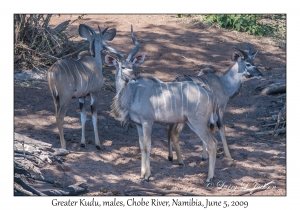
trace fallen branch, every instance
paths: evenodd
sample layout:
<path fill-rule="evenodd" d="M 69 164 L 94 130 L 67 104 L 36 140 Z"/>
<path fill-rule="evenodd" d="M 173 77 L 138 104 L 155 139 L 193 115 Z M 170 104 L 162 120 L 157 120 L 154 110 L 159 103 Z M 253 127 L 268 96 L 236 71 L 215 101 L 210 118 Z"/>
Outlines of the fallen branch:
<path fill-rule="evenodd" d="M 286 128 L 281 128 L 283 129 L 277 129 L 276 131 L 274 130 L 267 131 L 257 132 L 254 134 L 259 135 L 270 135 L 270 134 L 274 135 L 275 134 L 286 133 Z"/>
<path fill-rule="evenodd" d="M 65 156 L 70 153 L 70 151 L 65 149 L 59 148 L 51 148 L 51 152 L 53 152 L 53 154 L 51 155 L 56 156 Z"/>
<path fill-rule="evenodd" d="M 155 189 L 139 188 L 134 188 L 136 189 L 132 189 L 123 191 L 123 195 L 128 195 L 128 193 L 130 193 L 140 191 L 150 192 L 163 195 L 172 194 L 176 194 L 186 196 L 200 196 L 200 194 L 191 193 L 182 191 L 172 190 L 159 190 Z"/>
<path fill-rule="evenodd" d="M 20 193 L 17 193 L 19 194 L 13 193 L 16 195 L 20 195 L 31 196 L 35 195 L 31 192 L 26 190 L 20 185 L 16 183 L 14 183 L 14 190 L 15 190 Z"/>
<path fill-rule="evenodd" d="M 25 195 L 30 196 L 35 195 L 70 196 L 78 195 L 82 193 L 85 193 L 88 189 L 87 185 L 82 182 L 74 185 L 71 185 L 62 189 L 52 189 L 41 192 L 31 187 L 27 180 L 22 180 L 22 177 L 26 177 L 32 180 L 32 179 L 41 181 L 49 183 L 53 185 L 53 187 L 57 187 L 61 188 L 62 184 L 52 179 L 46 178 L 45 179 L 43 175 L 40 170 L 41 165 L 40 164 L 42 160 L 43 165 L 47 162 L 51 164 L 53 159 L 60 163 L 64 162 L 65 160 L 63 156 L 65 156 L 71 152 L 65 149 L 57 148 L 52 148 L 52 145 L 44 142 L 35 140 L 25 136 L 15 133 L 14 140 L 14 150 L 15 154 L 14 163 L 14 172 L 15 176 L 14 185 L 14 195 L 19 196 Z"/>
<path fill-rule="evenodd" d="M 14 177 L 15 185 L 16 183 L 24 189 L 24 193 L 26 191 L 32 193 L 33 196 L 35 194 L 41 196 L 45 196 L 45 194 L 28 185 L 21 179 L 21 177 L 14 176 L 16 177 Z M 16 185 L 16 187 L 18 187 L 19 190 L 21 190 L 21 188 Z"/>
<path fill-rule="evenodd" d="M 38 141 L 36 140 L 25 136 L 17 133 L 15 131 L 14 136 L 14 140 L 19 142 L 21 143 L 23 142 L 29 145 L 45 149 L 45 150 L 49 150 L 52 146 L 53 145 L 40 141 Z"/>
<path fill-rule="evenodd" d="M 71 196 L 80 195 L 78 194 L 84 193 L 88 191 L 88 188 L 86 184 L 84 183 L 76 183 L 78 184 L 71 185 L 60 190 L 55 190 L 57 189 L 51 190 L 49 190 L 43 191 L 44 194 L 50 196 Z"/>
<path fill-rule="evenodd" d="M 275 94 L 280 93 L 285 93 L 286 91 L 286 83 L 284 82 L 277 82 L 279 83 L 275 83 L 270 85 L 262 90 L 262 94 L 267 95 Z"/>
<path fill-rule="evenodd" d="M 230 195 L 235 196 L 241 196 L 249 193 L 251 195 L 254 193 L 268 189 L 270 184 L 271 184 L 275 181 L 272 181 L 266 184 L 262 187 L 255 188 L 243 190 L 238 192 L 234 194 L 230 194 Z"/>
<path fill-rule="evenodd" d="M 39 176 L 33 175 L 31 175 L 31 178 L 35 179 L 33 180 L 43 181 L 47 183 L 53 184 L 56 182 L 52 179 L 50 179 Z"/>
<path fill-rule="evenodd" d="M 15 173 L 19 172 L 23 172 L 23 174 L 27 174 L 23 171 L 27 171 L 29 175 L 31 170 L 33 172 L 38 175 L 42 176 L 42 173 L 41 173 L 39 168 L 34 165 L 30 160 L 26 160 L 27 159 L 23 160 L 17 161 L 15 159 L 14 163 L 14 167 Z"/>

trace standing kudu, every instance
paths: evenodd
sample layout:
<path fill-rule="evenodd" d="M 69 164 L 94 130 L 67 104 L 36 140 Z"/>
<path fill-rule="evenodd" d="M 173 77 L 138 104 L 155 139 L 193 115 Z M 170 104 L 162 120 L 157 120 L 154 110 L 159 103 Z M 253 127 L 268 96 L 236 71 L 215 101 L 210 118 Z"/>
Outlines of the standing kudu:
<path fill-rule="evenodd" d="M 167 124 L 180 123 L 187 123 L 192 130 L 194 131 L 207 147 L 209 158 L 209 166 L 207 182 L 210 182 L 214 175 L 214 171 L 216 158 L 216 151 L 217 141 L 211 133 L 214 129 L 215 125 L 217 104 L 215 99 L 212 93 L 192 82 L 167 82 L 165 83 L 154 77 L 145 75 L 136 77 L 132 72 L 124 69 L 120 69 L 120 77 L 125 83 L 119 92 L 114 98 L 111 114 L 115 119 L 119 120 L 122 124 L 126 124 L 129 120 L 133 121 L 136 125 L 139 137 L 139 143 L 141 151 L 141 177 L 142 181 L 148 181 L 151 174 L 150 166 L 151 135 L 153 123 Z"/>
<path fill-rule="evenodd" d="M 81 114 L 82 135 L 81 140 L 81 146 L 85 146 L 85 126 L 86 118 L 85 97 L 90 94 L 91 100 L 91 109 L 95 138 L 95 144 L 97 149 L 101 148 L 98 132 L 97 123 L 97 107 L 99 99 L 101 96 L 100 92 L 104 83 L 102 71 L 102 62 L 101 53 L 105 48 L 106 45 L 105 40 L 112 41 L 116 34 L 116 29 L 111 29 L 107 31 L 107 28 L 102 31 L 98 25 L 99 35 L 90 27 L 84 24 L 80 24 L 79 31 L 80 36 L 88 40 L 90 44 L 90 56 L 83 56 L 77 60 L 69 59 L 61 59 L 55 62 L 49 69 L 47 75 L 48 82 L 54 102 L 56 114 L 56 120 L 60 136 L 61 148 L 66 149 L 66 142 L 64 138 L 63 128 L 64 118 L 70 102 L 72 98 L 79 98 L 79 102 Z"/>
<path fill-rule="evenodd" d="M 263 75 L 261 73 L 254 64 L 254 59 L 258 51 L 252 53 L 251 45 L 247 44 L 246 45 L 248 49 L 248 53 L 241 49 L 237 47 L 233 47 L 242 53 L 243 59 L 239 54 L 235 52 L 232 55 L 232 59 L 235 63 L 230 69 L 226 71 L 223 75 L 219 76 L 209 73 L 201 74 L 201 73 L 197 76 L 193 76 L 187 75 L 178 77 L 173 81 L 193 81 L 199 85 L 204 87 L 212 92 L 216 99 L 219 107 L 217 111 L 218 118 L 217 123 L 219 130 L 219 134 L 221 138 L 223 144 L 225 155 L 231 159 L 231 156 L 227 144 L 225 132 L 224 118 L 224 114 L 228 100 L 236 95 L 239 91 L 245 78 L 255 77 L 259 78 Z M 170 139 L 172 138 L 177 157 L 179 164 L 183 164 L 183 161 L 179 145 L 179 136 L 183 128 L 184 124 L 182 123 L 178 123 L 168 127 L 168 138 L 169 156 L 169 160 L 172 161 L 173 157 L 171 141 Z M 203 159 L 207 159 L 205 143 L 203 146 Z"/>

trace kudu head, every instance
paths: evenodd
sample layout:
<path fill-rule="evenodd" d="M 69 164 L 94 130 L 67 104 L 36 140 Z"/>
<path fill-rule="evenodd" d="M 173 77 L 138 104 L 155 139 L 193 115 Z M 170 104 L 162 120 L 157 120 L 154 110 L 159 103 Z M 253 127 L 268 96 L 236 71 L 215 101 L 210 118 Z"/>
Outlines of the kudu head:
<path fill-rule="evenodd" d="M 131 51 L 126 59 L 125 58 L 120 51 L 117 50 L 111 47 L 106 45 L 106 49 L 113 53 L 117 55 L 117 58 L 111 56 L 107 54 L 105 57 L 105 62 L 106 62 L 108 66 L 115 66 L 116 68 L 116 78 L 119 77 L 124 81 L 127 82 L 132 79 L 135 78 L 135 73 L 134 75 L 133 67 L 137 67 L 143 63 L 145 58 L 145 54 L 143 54 L 136 56 L 135 55 L 138 51 L 140 46 L 134 35 L 132 25 L 131 26 L 131 35 L 134 45 L 135 43 L 135 48 Z"/>
<path fill-rule="evenodd" d="M 90 54 L 93 58 L 94 56 L 95 58 L 96 52 L 101 52 L 107 48 L 104 47 L 108 45 L 105 42 L 106 40 L 109 41 L 113 40 L 116 34 L 116 29 L 112 28 L 114 29 L 106 30 L 109 28 L 108 27 L 103 30 L 100 29 L 99 24 L 98 26 L 99 34 L 98 34 L 89 26 L 84 24 L 80 24 L 79 27 L 79 33 L 81 37 L 85 38 L 89 41 L 90 47 L 89 46 Z"/>
<path fill-rule="evenodd" d="M 238 53 L 234 52 L 232 55 L 232 61 L 237 62 L 238 64 L 238 71 L 239 73 L 243 73 L 245 77 L 249 78 L 252 77 L 261 78 L 262 74 L 254 64 L 254 59 L 258 52 L 259 51 L 252 53 L 252 49 L 250 45 L 248 44 L 246 44 L 246 45 L 248 49 L 248 53 L 247 53 L 243 50 L 235 46 L 233 48 L 237 50 L 242 53 L 243 57 L 243 59 Z"/>

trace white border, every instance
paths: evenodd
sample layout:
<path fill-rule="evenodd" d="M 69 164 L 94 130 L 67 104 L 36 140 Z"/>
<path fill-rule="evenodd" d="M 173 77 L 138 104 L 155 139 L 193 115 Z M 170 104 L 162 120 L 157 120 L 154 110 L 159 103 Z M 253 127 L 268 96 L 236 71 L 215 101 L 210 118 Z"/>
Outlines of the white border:
<path fill-rule="evenodd" d="M 55 0 L 45 1 L 35 1 L 29 0 L 23 1 L 17 0 L 3 3 L 1 10 L 1 54 L 1 98 L 3 99 L 1 103 L 1 109 L 5 116 L 1 120 L 2 139 L 1 158 L 1 175 L 2 183 L 0 192 L 1 194 L 1 205 L 5 209 L 19 207 L 34 209 L 51 208 L 51 202 L 55 197 L 44 197 L 40 198 L 26 197 L 13 197 L 13 168 L 11 159 L 13 152 L 12 142 L 13 138 L 13 63 L 13 13 L 76 13 L 80 14 L 91 13 L 97 14 L 102 13 L 118 14 L 125 13 L 171 14 L 186 13 L 192 14 L 195 13 L 201 14 L 206 13 L 287 13 L 287 66 L 288 70 L 287 75 L 287 116 L 288 120 L 287 151 L 287 197 L 272 197 L 268 196 L 262 197 L 209 197 L 212 200 L 231 201 L 235 200 L 242 201 L 247 200 L 251 205 L 246 209 L 261 209 L 265 207 L 276 209 L 286 208 L 286 206 L 298 206 L 298 182 L 296 178 L 299 166 L 298 159 L 295 155 L 299 150 L 296 134 L 298 123 L 294 121 L 299 112 L 298 88 L 293 85 L 298 83 L 299 67 L 294 64 L 297 62 L 296 56 L 299 48 L 299 15 L 296 4 L 290 2 L 269 0 L 265 1 L 260 0 L 244 1 L 217 0 L 211 1 L 192 1 L 188 0 L 180 1 L 159 1 L 155 0 L 147 1 L 135 1 L 117 0 L 104 2 L 103 0 L 86 2 L 78 1 L 59 1 Z M 157 198 L 170 200 L 175 197 L 146 197 L 146 199 L 152 199 Z M 125 202 L 131 197 L 117 197 L 117 199 Z M 72 200 L 79 200 L 81 197 L 71 197 Z M 199 197 L 198 199 L 205 200 L 207 197 Z M 99 197 L 96 199 L 107 199 L 105 197 Z M 57 208 L 72 208 L 70 207 L 54 207 Z M 68 196 L 62 199 L 69 200 Z M 134 209 L 139 207 L 129 207 Z M 109 199 L 113 197 L 106 197 Z"/>

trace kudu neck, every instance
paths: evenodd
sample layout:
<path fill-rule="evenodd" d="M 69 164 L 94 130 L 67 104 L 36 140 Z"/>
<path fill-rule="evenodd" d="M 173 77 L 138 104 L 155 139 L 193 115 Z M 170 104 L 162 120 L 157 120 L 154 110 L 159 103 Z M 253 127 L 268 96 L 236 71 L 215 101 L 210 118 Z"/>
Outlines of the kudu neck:
<path fill-rule="evenodd" d="M 116 86 L 116 94 L 118 94 L 125 85 L 126 82 L 122 79 L 120 68 L 119 66 L 116 66 L 116 72 L 115 76 Z"/>
<path fill-rule="evenodd" d="M 99 68 L 99 69 L 102 74 L 102 63 L 101 50 L 99 45 L 97 44 L 95 44 L 95 54 L 94 59 L 96 63 Z"/>
<path fill-rule="evenodd" d="M 243 73 L 239 73 L 238 71 L 239 69 L 239 65 L 237 61 L 232 67 L 228 70 L 220 77 L 224 87 L 226 90 L 230 98 L 236 95 L 239 91 L 241 87 L 242 83 L 244 79 Z"/>

